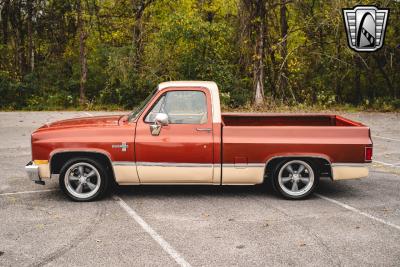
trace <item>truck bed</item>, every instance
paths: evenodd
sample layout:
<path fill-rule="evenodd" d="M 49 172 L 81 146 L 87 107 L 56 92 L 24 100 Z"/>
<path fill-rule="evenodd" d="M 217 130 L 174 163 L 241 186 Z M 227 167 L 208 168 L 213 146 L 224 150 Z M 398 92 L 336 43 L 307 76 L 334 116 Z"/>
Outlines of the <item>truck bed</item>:
<path fill-rule="evenodd" d="M 321 114 L 267 114 L 237 113 L 222 113 L 222 121 L 224 126 L 363 126 L 362 124 L 347 119 L 337 115 Z"/>
<path fill-rule="evenodd" d="M 365 146 L 372 146 L 369 128 L 361 124 L 336 115 L 331 115 L 309 114 L 305 115 L 289 114 L 222 114 L 223 163 L 228 164 L 236 164 L 240 162 L 255 163 L 266 162 L 272 158 L 277 156 L 288 155 L 301 155 L 316 156 L 325 158 L 332 163 L 364 163 Z"/>

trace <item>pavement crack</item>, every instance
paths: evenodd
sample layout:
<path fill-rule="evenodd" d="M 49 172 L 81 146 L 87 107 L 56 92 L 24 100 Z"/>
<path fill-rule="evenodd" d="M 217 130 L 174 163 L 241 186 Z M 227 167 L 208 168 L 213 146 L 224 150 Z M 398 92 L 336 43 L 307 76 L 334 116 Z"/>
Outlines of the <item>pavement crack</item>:
<path fill-rule="evenodd" d="M 98 201 L 98 206 L 103 206 L 96 212 L 96 216 L 88 223 L 88 225 L 66 244 L 62 246 L 55 251 L 47 255 L 38 261 L 28 266 L 35 267 L 44 266 L 65 254 L 76 247 L 81 243 L 89 238 L 94 232 L 96 228 L 92 226 L 100 224 L 103 220 L 104 216 L 106 213 L 106 205 L 102 205 L 102 203 Z"/>
<path fill-rule="evenodd" d="M 267 204 L 269 207 L 277 211 L 282 214 L 286 217 L 290 219 L 291 222 L 302 228 L 304 232 L 308 235 L 316 242 L 323 247 L 325 251 L 328 256 L 330 262 L 331 262 L 330 266 L 343 266 L 342 262 L 338 259 L 337 255 L 333 256 L 333 252 L 330 248 L 322 239 L 319 235 L 312 230 L 312 228 L 303 224 L 295 217 L 286 212 L 284 209 L 277 207 L 274 205 L 269 205 Z M 257 199 L 253 195 L 252 200 L 254 200 L 260 205 L 261 205 L 260 201 L 257 197 Z"/>

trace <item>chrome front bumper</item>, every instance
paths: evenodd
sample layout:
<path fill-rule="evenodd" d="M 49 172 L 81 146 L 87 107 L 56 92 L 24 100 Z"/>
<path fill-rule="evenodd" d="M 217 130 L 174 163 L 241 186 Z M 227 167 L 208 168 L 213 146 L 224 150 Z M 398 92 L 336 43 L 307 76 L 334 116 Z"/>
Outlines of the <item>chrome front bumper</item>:
<path fill-rule="evenodd" d="M 35 164 L 35 163 L 31 161 L 25 166 L 25 170 L 30 180 L 31 180 L 38 184 L 45 184 L 45 182 L 40 178 L 39 171 L 39 166 Z"/>

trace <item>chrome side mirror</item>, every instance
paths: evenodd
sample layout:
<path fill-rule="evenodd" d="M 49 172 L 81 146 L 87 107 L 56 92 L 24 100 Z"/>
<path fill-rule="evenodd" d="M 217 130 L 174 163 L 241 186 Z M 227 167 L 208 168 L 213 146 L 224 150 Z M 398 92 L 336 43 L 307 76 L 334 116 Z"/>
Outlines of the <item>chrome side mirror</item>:
<path fill-rule="evenodd" d="M 155 124 L 151 124 L 150 127 L 151 134 L 154 136 L 158 136 L 160 133 L 162 126 L 167 126 L 168 124 L 168 115 L 164 113 L 159 113 L 155 116 L 154 123 Z"/>
<path fill-rule="evenodd" d="M 158 113 L 155 118 L 155 122 L 156 124 L 160 124 L 162 126 L 167 126 L 169 122 L 168 117 L 168 115 L 164 113 Z"/>

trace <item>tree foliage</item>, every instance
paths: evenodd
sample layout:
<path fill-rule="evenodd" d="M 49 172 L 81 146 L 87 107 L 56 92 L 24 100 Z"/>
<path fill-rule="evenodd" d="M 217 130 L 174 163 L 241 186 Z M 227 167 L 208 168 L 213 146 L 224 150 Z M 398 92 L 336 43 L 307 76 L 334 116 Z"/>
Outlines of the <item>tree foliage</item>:
<path fill-rule="evenodd" d="M 380 7 L 390 7 L 390 13 L 384 46 L 380 51 L 372 53 L 357 53 L 348 48 L 341 9 L 355 6 L 360 1 L 342 0 L 323 1 L 311 0 L 135 0 L 0 0 L 0 109 L 54 109 L 98 105 L 111 105 L 129 109 L 136 105 L 160 82 L 170 80 L 215 80 L 221 89 L 222 102 L 225 106 L 236 107 L 256 103 L 263 105 L 274 102 L 290 105 L 310 106 L 314 105 L 327 106 L 344 104 L 359 105 L 381 109 L 400 107 L 400 1 L 363 1 L 363 4 L 374 4 Z"/>

